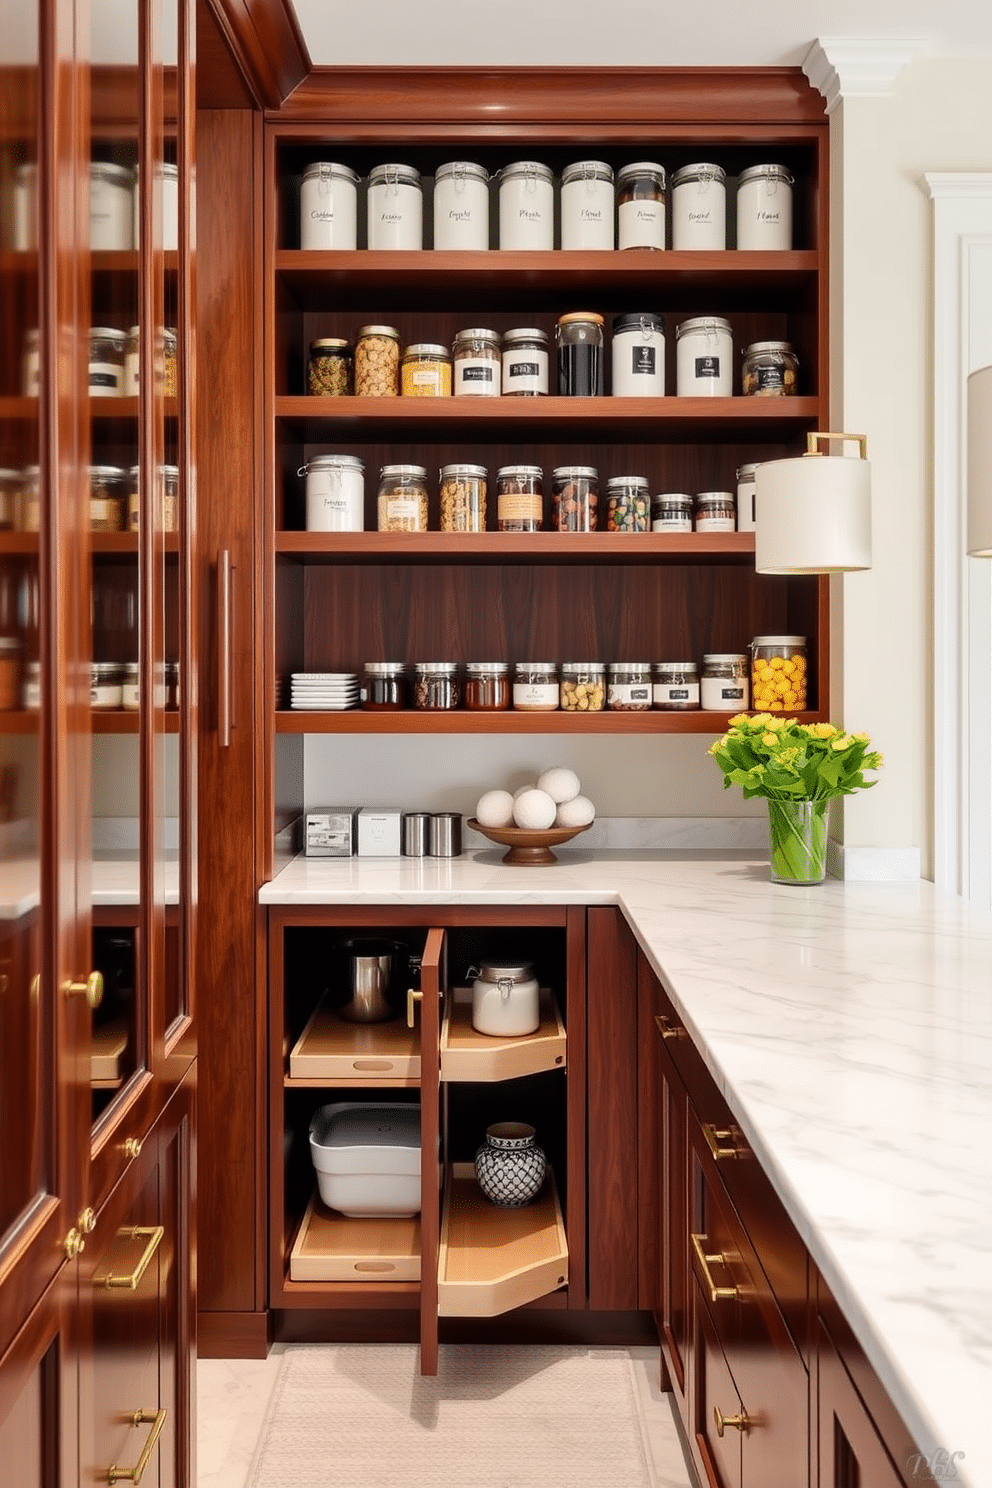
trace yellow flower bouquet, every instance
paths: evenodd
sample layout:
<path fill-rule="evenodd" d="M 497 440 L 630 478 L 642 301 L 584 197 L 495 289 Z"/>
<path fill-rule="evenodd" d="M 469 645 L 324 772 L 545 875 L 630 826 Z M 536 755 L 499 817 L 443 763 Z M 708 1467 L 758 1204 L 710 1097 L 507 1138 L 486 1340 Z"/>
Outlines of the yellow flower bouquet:
<path fill-rule="evenodd" d="M 882 754 L 870 748 L 871 741 L 866 733 L 850 733 L 830 723 L 803 724 L 787 716 L 764 713 L 737 715 L 730 720 L 727 732 L 708 749 L 723 773 L 725 789 L 739 784 L 746 799 L 763 796 L 768 802 L 772 880 L 781 882 L 817 883 L 825 877 L 827 804 L 831 798 L 871 787 L 878 782 L 866 779 L 864 771 L 877 771 L 883 764 Z"/>

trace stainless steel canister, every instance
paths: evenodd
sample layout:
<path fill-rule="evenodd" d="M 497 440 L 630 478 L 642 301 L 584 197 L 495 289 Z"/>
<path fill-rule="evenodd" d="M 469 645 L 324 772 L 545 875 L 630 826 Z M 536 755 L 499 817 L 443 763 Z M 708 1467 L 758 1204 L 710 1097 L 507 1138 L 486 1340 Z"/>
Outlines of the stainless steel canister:
<path fill-rule="evenodd" d="M 402 820 L 402 854 L 408 856 L 422 857 L 428 854 L 431 814 L 424 812 L 403 813 Z"/>
<path fill-rule="evenodd" d="M 436 857 L 449 857 L 460 856 L 462 851 L 462 820 L 460 813 L 441 812 L 432 814 L 430 820 L 429 855 Z"/>

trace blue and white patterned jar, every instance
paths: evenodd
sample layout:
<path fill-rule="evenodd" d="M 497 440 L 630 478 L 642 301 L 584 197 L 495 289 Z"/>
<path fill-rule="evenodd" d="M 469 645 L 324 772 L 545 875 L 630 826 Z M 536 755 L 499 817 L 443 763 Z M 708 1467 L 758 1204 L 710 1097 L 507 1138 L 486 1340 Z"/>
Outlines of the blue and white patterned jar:
<path fill-rule="evenodd" d="M 543 1185 L 547 1165 L 544 1152 L 536 1143 L 535 1129 L 527 1124 L 516 1122 L 501 1122 L 487 1128 L 485 1143 L 478 1149 L 475 1159 L 476 1176 L 483 1193 L 495 1204 L 501 1207 L 522 1207 L 535 1198 Z"/>

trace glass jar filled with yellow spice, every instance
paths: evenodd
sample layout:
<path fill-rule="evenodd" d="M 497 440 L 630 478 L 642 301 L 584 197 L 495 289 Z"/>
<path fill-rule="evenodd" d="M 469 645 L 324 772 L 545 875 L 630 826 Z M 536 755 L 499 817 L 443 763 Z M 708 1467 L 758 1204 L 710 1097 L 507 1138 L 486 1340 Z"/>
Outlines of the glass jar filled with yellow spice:
<path fill-rule="evenodd" d="M 560 695 L 560 707 L 563 711 L 582 712 L 598 712 L 603 710 L 606 702 L 606 665 L 599 662 L 564 662 L 561 668 Z"/>
<path fill-rule="evenodd" d="M 755 637 L 751 644 L 752 708 L 759 712 L 801 712 L 807 709 L 807 653 L 805 636 L 793 635 Z"/>
<path fill-rule="evenodd" d="M 452 357 L 445 346 L 429 343 L 417 343 L 408 347 L 402 356 L 400 373 L 402 397 L 446 397 L 452 394 Z"/>
<path fill-rule="evenodd" d="M 352 347 L 346 339 L 334 337 L 324 337 L 310 342 L 308 368 L 308 391 L 311 396 L 346 396 L 352 392 Z"/>

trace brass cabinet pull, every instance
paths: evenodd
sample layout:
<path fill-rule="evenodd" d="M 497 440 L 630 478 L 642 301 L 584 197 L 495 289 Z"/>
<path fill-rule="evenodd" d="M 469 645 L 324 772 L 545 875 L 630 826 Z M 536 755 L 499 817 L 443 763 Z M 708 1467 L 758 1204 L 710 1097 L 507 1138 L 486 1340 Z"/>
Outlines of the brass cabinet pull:
<path fill-rule="evenodd" d="M 66 1236 L 63 1243 L 64 1252 L 68 1260 L 73 1261 L 85 1248 L 85 1241 L 77 1228 L 73 1227 Z"/>
<path fill-rule="evenodd" d="M 722 1253 L 708 1254 L 704 1253 L 703 1244 L 708 1238 L 704 1235 L 692 1233 L 690 1238 L 706 1283 L 710 1291 L 710 1300 L 714 1302 L 725 1299 L 737 1299 L 741 1295 L 737 1286 L 718 1286 L 714 1281 L 709 1268 L 711 1264 L 727 1265 L 727 1259 Z"/>
<path fill-rule="evenodd" d="M 83 1234 L 90 1234 L 95 1230 L 96 1224 L 96 1215 L 92 1207 L 86 1207 L 81 1212 L 77 1220 L 77 1224 L 79 1231 Z"/>
<path fill-rule="evenodd" d="M 125 1140 L 123 1147 L 125 1155 L 128 1159 L 134 1159 L 139 1155 L 142 1149 L 142 1142 L 140 1138 L 130 1137 Z"/>
<path fill-rule="evenodd" d="M 111 1273 L 104 1277 L 94 1279 L 94 1286 L 109 1289 L 123 1289 L 136 1290 L 165 1234 L 163 1226 L 146 1227 L 136 1226 L 117 1230 L 118 1237 L 133 1239 L 145 1238 L 146 1242 L 143 1252 L 135 1268 L 131 1273 L 122 1276 Z"/>
<path fill-rule="evenodd" d="M 69 981 L 64 984 L 63 989 L 66 996 L 84 996 L 90 1008 L 94 1009 L 98 1008 L 102 1000 L 104 988 L 104 981 L 102 973 L 98 971 L 92 971 L 85 981 Z"/>
<path fill-rule="evenodd" d="M 151 1424 L 152 1428 L 138 1461 L 133 1468 L 127 1469 L 113 1465 L 107 1471 L 107 1481 L 111 1483 L 119 1481 L 130 1481 L 136 1485 L 140 1483 L 146 1467 L 161 1433 L 167 1416 L 167 1410 L 163 1408 L 157 1411 L 136 1410 L 131 1417 L 132 1424 L 137 1427 L 143 1424 Z"/>
<path fill-rule="evenodd" d="M 409 988 L 407 992 L 407 1024 L 410 1029 L 415 1028 L 414 1003 L 423 999 L 423 991 L 412 988 Z"/>
<path fill-rule="evenodd" d="M 754 1422 L 746 1412 L 730 1416 L 724 1416 L 718 1407 L 714 1406 L 714 1422 L 716 1427 L 717 1435 L 722 1438 L 726 1427 L 730 1427 L 739 1431 L 746 1435 Z"/>
<path fill-rule="evenodd" d="M 713 1123 L 701 1123 L 702 1132 L 713 1158 L 719 1160 L 723 1158 L 734 1158 L 740 1155 L 740 1150 L 736 1144 L 737 1133 L 734 1128 L 720 1129 Z M 722 1146 L 727 1142 L 734 1144 L 730 1146 Z"/>
<path fill-rule="evenodd" d="M 665 1015 L 655 1015 L 655 1022 L 662 1039 L 675 1039 L 685 1037 L 685 1029 L 679 1025 L 673 1025 Z"/>

